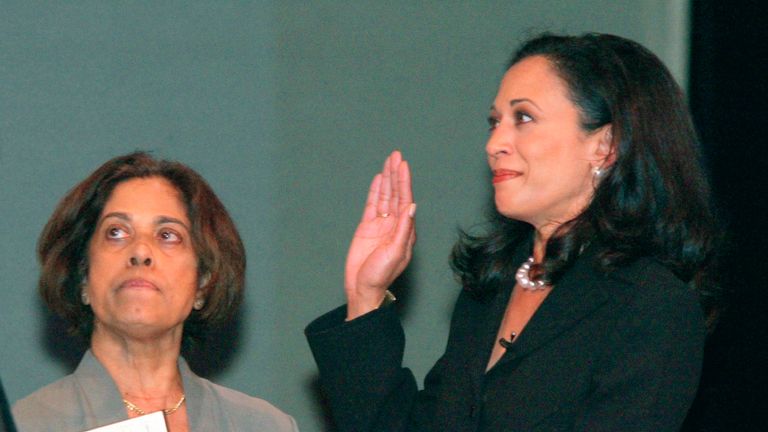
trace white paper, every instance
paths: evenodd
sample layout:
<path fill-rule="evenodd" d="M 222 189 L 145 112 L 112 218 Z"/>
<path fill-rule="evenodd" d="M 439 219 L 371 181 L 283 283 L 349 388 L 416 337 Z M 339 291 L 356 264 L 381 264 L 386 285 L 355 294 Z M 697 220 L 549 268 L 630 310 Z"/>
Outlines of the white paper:
<path fill-rule="evenodd" d="M 109 425 L 88 430 L 83 432 L 167 432 L 167 429 L 163 412 L 161 410 L 156 412 Z"/>

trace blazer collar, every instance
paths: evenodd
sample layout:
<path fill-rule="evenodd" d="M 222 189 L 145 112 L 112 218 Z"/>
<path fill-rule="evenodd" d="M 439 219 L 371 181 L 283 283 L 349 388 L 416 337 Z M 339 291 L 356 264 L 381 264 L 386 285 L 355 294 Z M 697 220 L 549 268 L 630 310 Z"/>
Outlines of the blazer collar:
<path fill-rule="evenodd" d="M 118 388 L 105 369 L 89 349 L 85 353 L 73 375 L 79 389 L 84 418 L 83 423 L 89 429 L 110 424 L 128 419 L 127 413 Z"/>
<path fill-rule="evenodd" d="M 85 417 L 84 422 L 89 429 L 129 419 L 117 386 L 107 371 L 89 349 L 85 353 L 74 373 L 74 377 L 82 392 L 83 408 Z M 195 430 L 198 424 L 204 424 L 204 420 L 210 409 L 203 400 L 205 391 L 200 378 L 193 373 L 184 359 L 180 356 L 178 362 L 186 397 L 187 412 L 190 430 Z"/>
<path fill-rule="evenodd" d="M 599 247 L 593 244 L 589 246 L 562 278 L 543 302 L 509 350 L 499 361 L 496 366 L 526 355 L 539 348 L 570 328 L 587 315 L 603 305 L 610 299 L 608 277 L 597 268 Z M 495 324 L 497 331 L 499 323 Z"/>

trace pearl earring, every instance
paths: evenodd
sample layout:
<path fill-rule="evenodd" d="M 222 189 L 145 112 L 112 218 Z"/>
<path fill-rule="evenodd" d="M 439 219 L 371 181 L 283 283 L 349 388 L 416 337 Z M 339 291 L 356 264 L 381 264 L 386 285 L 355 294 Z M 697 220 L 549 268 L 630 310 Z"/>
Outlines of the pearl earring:
<path fill-rule="evenodd" d="M 199 278 L 199 285 L 198 287 L 199 289 L 204 287 L 209 282 L 211 277 L 210 274 L 211 273 L 207 273 L 205 274 Z"/>
<path fill-rule="evenodd" d="M 201 296 L 197 296 L 193 304 L 193 309 L 198 311 L 202 309 L 205 305 L 205 299 Z"/>
<path fill-rule="evenodd" d="M 81 300 L 82 304 L 87 306 L 88 305 L 90 304 L 90 299 L 87 292 L 84 288 L 81 292 Z"/>
<path fill-rule="evenodd" d="M 604 173 L 604 171 L 599 167 L 593 167 L 592 169 L 592 173 L 595 178 L 600 178 Z"/>

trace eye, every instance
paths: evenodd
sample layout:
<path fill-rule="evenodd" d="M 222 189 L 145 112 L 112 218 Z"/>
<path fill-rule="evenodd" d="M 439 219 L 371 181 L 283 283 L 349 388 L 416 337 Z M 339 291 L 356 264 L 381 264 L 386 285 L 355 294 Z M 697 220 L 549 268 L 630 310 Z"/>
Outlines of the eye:
<path fill-rule="evenodd" d="M 491 131 L 495 130 L 498 126 L 500 122 L 499 118 L 492 116 L 487 117 L 487 121 L 489 125 L 489 131 Z"/>
<path fill-rule="evenodd" d="M 521 110 L 517 110 L 514 114 L 515 122 L 517 124 L 523 124 L 531 122 L 534 120 L 533 117 L 526 112 Z"/>
<path fill-rule="evenodd" d="M 164 229 L 159 232 L 159 237 L 163 242 L 176 244 L 177 243 L 181 243 L 182 239 L 181 235 L 173 230 L 168 229 Z"/>
<path fill-rule="evenodd" d="M 109 239 L 118 239 L 116 240 L 127 238 L 128 234 L 126 230 L 121 227 L 115 226 L 109 226 L 106 231 L 106 237 Z"/>

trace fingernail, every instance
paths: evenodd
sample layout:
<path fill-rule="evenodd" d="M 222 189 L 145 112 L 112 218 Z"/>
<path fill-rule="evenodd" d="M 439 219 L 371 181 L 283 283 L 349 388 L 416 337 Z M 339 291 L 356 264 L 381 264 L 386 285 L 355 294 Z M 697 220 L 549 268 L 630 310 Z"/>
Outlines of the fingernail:
<path fill-rule="evenodd" d="M 410 215 L 408 216 L 412 218 L 415 216 L 416 210 L 416 203 L 412 203 L 409 207 L 408 214 Z"/>

